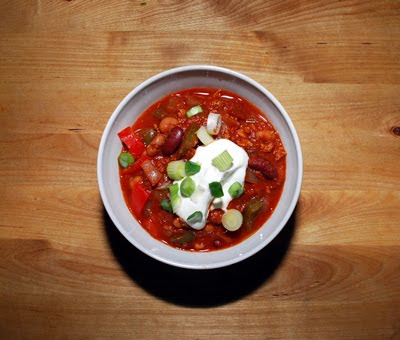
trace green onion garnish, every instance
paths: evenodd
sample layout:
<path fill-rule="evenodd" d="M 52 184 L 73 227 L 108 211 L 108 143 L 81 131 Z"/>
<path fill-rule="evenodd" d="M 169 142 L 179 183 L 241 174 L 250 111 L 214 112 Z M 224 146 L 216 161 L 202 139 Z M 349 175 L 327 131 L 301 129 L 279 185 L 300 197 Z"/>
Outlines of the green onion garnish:
<path fill-rule="evenodd" d="M 182 202 L 182 200 L 180 196 L 179 195 L 175 195 L 177 196 L 171 197 L 171 204 L 173 212 L 176 212 L 179 208 Z"/>
<path fill-rule="evenodd" d="M 196 211 L 187 218 L 187 222 L 193 223 L 198 222 L 200 222 L 201 221 L 203 216 L 202 212 L 198 211 Z"/>
<path fill-rule="evenodd" d="M 174 184 L 169 186 L 169 188 L 171 199 L 171 204 L 173 212 L 176 212 L 179 207 L 181 203 L 181 198 L 179 195 L 179 187 L 178 183 L 176 183 Z"/>
<path fill-rule="evenodd" d="M 226 149 L 219 155 L 213 159 L 212 160 L 212 164 L 221 171 L 224 171 L 228 169 L 232 166 L 233 160 L 233 159 Z"/>
<path fill-rule="evenodd" d="M 179 191 L 179 187 L 178 183 L 174 183 L 176 184 L 173 184 L 168 187 L 170 192 L 171 196 L 177 195 Z"/>
<path fill-rule="evenodd" d="M 196 163 L 191 161 L 187 161 L 185 165 L 185 172 L 187 176 L 191 176 L 199 172 L 201 168 L 201 166 L 200 165 Z"/>
<path fill-rule="evenodd" d="M 183 197 L 190 197 L 193 193 L 194 192 L 196 187 L 195 183 L 192 178 L 188 177 L 186 177 L 181 183 L 180 188 L 180 192 Z"/>
<path fill-rule="evenodd" d="M 208 133 L 206 128 L 203 126 L 202 126 L 198 129 L 197 134 L 197 136 L 204 145 L 207 145 L 213 142 L 214 140 L 212 136 Z"/>
<path fill-rule="evenodd" d="M 171 213 L 173 212 L 172 206 L 170 201 L 166 198 L 165 198 L 161 200 L 160 204 L 163 209 Z"/>
<path fill-rule="evenodd" d="M 189 118 L 193 116 L 203 112 L 203 110 L 201 106 L 200 105 L 196 105 L 198 106 L 195 106 L 190 109 L 186 112 L 187 117 L 189 117 Z"/>
<path fill-rule="evenodd" d="M 244 189 L 242 185 L 238 182 L 234 182 L 229 188 L 228 191 L 232 198 L 236 198 L 242 195 L 244 191 Z"/>
<path fill-rule="evenodd" d="M 234 231 L 238 230 L 241 226 L 243 221 L 243 217 L 239 210 L 233 209 L 229 209 L 222 217 L 222 223 L 225 228 L 229 231 Z"/>
<path fill-rule="evenodd" d="M 185 162 L 180 160 L 176 161 L 172 161 L 168 163 L 167 168 L 167 173 L 168 177 L 174 180 L 179 180 L 185 177 Z"/>
<path fill-rule="evenodd" d="M 126 168 L 133 164 L 135 160 L 132 154 L 128 152 L 121 152 L 119 156 L 119 165 L 120 163 L 121 167 Z"/>
<path fill-rule="evenodd" d="M 222 197 L 224 196 L 222 186 L 220 182 L 213 182 L 209 183 L 209 188 L 211 193 L 213 197 L 218 198 Z"/>

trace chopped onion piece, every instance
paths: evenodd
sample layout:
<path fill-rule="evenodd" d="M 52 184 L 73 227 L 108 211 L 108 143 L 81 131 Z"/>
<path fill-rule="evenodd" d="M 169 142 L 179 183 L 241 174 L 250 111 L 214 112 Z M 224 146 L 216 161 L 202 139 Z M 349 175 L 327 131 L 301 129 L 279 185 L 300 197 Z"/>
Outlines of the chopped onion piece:
<path fill-rule="evenodd" d="M 213 142 L 214 140 L 209 134 L 204 126 L 201 126 L 197 132 L 197 136 L 204 145 L 207 145 Z"/>
<path fill-rule="evenodd" d="M 207 120 L 207 132 L 212 135 L 217 135 L 219 132 L 221 128 L 222 121 L 221 119 L 221 115 L 216 113 L 210 113 Z"/>
<path fill-rule="evenodd" d="M 246 172 L 245 181 L 249 183 L 256 184 L 260 181 L 259 180 L 254 172 L 248 168 L 247 167 Z"/>
<path fill-rule="evenodd" d="M 154 166 L 150 160 L 146 160 L 141 164 L 141 168 L 142 168 L 146 176 L 150 182 L 152 186 L 154 186 L 160 181 L 162 177 L 162 173 Z"/>

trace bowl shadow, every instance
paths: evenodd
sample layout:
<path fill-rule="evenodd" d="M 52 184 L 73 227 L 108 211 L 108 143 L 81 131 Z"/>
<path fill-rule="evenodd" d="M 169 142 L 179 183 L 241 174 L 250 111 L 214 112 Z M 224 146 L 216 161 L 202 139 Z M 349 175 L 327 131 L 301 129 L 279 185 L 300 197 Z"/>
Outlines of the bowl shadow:
<path fill-rule="evenodd" d="M 105 231 L 113 254 L 123 269 L 131 279 L 149 293 L 170 303 L 190 307 L 214 307 L 233 302 L 251 293 L 273 277 L 288 252 L 295 231 L 296 221 L 296 208 L 286 225 L 271 243 L 249 258 L 238 263 L 222 268 L 203 270 L 193 270 L 180 268 L 165 264 L 154 259 L 143 253 L 133 246 L 117 229 L 108 215 L 105 209 L 103 209 L 103 216 Z"/>

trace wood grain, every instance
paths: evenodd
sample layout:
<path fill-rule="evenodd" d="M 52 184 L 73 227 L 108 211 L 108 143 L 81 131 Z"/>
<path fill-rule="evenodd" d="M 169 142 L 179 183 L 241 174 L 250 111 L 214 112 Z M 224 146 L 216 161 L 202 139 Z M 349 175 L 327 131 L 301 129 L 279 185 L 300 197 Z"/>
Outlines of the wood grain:
<path fill-rule="evenodd" d="M 147 78 L 149 72 L 156 73 L 167 68 L 199 62 L 232 67 L 239 70 L 265 73 L 304 82 L 321 83 L 361 83 L 400 84 L 400 68 L 398 64 L 400 45 L 399 35 L 389 34 L 373 35 L 367 39 L 361 36 L 342 38 L 334 34 L 316 33 L 304 36 L 303 32 L 297 30 L 280 34 L 273 31 L 257 31 L 233 33 L 208 30 L 199 33 L 177 32 L 159 32 L 156 40 L 154 32 L 149 31 L 135 32 L 79 33 L 75 32 L 67 33 L 3 33 L 0 42 L 0 72 L 13 84 L 28 74 L 32 77 L 32 81 L 41 81 L 56 80 L 61 74 L 64 81 L 73 81 L 79 79 L 85 83 L 102 81 L 102 83 L 132 80 L 136 78 L 130 70 L 136 69 L 140 72 L 146 72 L 142 77 Z M 12 39 L 13 46 L 8 45 Z M 28 38 L 31 44 L 25 43 Z M 90 42 L 82 45 L 82 41 Z"/>
<path fill-rule="evenodd" d="M 400 5 L 398 1 L 205 1 L 102 0 L 98 1 L 64 0 L 0 1 L 0 238 L 0 335 L 5 339 L 82 338 L 106 338 L 271 339 L 400 339 L 400 136 L 394 132 L 400 124 Z M 269 246 L 243 263 L 219 270 L 193 272 L 163 265 L 142 254 L 127 242 L 111 222 L 102 205 L 97 186 L 96 163 L 98 145 L 109 116 L 124 96 L 142 81 L 164 69 L 191 64 L 210 64 L 228 67 L 249 75 L 270 90 L 288 111 L 300 136 L 304 159 L 304 176 L 301 196 L 295 212 L 284 229 Z"/>
<path fill-rule="evenodd" d="M 228 339 L 234 332 L 238 337 L 248 335 L 274 337 L 312 337 L 318 334 L 334 337 L 338 329 L 344 337 L 350 337 L 356 329 L 359 337 L 370 337 L 391 336 L 398 325 L 399 304 L 390 303 L 399 299 L 399 292 L 394 290 L 383 290 L 382 287 L 395 287 L 398 283 L 399 255 L 396 247 L 332 246 L 294 246 L 291 255 L 268 284 L 240 300 L 230 304 L 206 309 L 170 305 L 168 299 L 182 303 L 189 296 L 182 288 L 181 278 L 196 288 L 203 284 L 199 297 L 219 302 L 221 289 L 215 289 L 215 282 L 226 284 L 224 279 L 215 280 L 218 273 L 192 277 L 188 273 L 169 268 L 162 268 L 135 252 L 127 252 L 131 257 L 133 275 L 146 275 L 141 288 L 121 274 L 110 256 L 99 256 L 99 252 L 88 253 L 89 249 L 74 247 L 60 247 L 43 240 L 31 240 L 21 241 L 9 240 L 3 242 L 1 255 L 6 264 L 7 280 L 3 281 L 4 305 L 12 304 L 16 311 L 2 320 L 4 328 L 16 336 L 21 331 L 8 326 L 20 322 L 32 323 L 31 334 L 35 336 L 94 336 L 100 332 L 103 336 L 136 334 L 142 336 L 166 337 L 169 332 L 176 332 L 176 324 L 185 320 L 185 326 L 179 332 L 179 336 L 220 336 Z M 225 277 L 238 279 L 245 273 L 249 279 L 259 280 L 263 275 L 254 271 L 262 269 L 262 263 L 253 262 L 252 270 L 239 273 L 225 272 Z M 152 331 L 152 325 L 156 319 L 163 327 Z M 143 293 L 142 288 L 151 290 L 159 299 Z M 162 283 L 157 280 L 159 274 L 166 275 Z M 94 320 L 99 318 L 107 321 L 99 324 Z M 80 302 L 70 298 L 78 294 Z M 238 290 L 227 294 L 240 295 Z M 192 296 L 190 301 L 200 301 Z M 203 296 L 212 292 L 215 296 Z M 132 295 L 133 290 L 140 294 Z M 329 324 L 326 318 L 333 319 Z M 266 257 L 265 252 L 259 260 Z M 196 284 L 194 279 L 201 279 Z M 366 320 L 370 324 L 365 327 Z M 206 281 L 213 278 L 214 282 Z"/>
<path fill-rule="evenodd" d="M 311 2 L 304 0 L 294 2 L 289 0 L 281 1 L 269 1 L 255 0 L 250 2 L 245 0 L 223 1 L 182 0 L 178 1 L 164 0 L 160 1 L 148 0 L 111 0 L 89 1 L 70 0 L 60 1 L 3 1 L 0 8 L 2 13 L 1 30 L 6 32 L 24 31 L 61 31 L 65 30 L 80 31 L 141 31 L 145 28 L 154 31 L 196 30 L 211 27 L 218 31 L 278 29 L 282 31 L 307 28 L 311 32 L 355 32 L 363 27 L 362 34 L 378 30 L 388 31 L 388 27 L 398 26 L 398 21 L 400 6 L 396 0 L 373 2 L 354 0 L 345 2 L 319 1 Z"/>

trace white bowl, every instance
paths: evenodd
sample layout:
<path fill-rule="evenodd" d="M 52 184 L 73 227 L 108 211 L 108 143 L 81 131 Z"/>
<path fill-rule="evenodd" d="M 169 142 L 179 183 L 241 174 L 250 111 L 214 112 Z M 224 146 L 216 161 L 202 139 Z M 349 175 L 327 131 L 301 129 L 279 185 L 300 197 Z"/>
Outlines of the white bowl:
<path fill-rule="evenodd" d="M 293 124 L 285 110 L 272 94 L 254 80 L 237 72 L 228 69 L 212 66 L 186 66 L 165 71 L 143 82 L 125 97 L 112 114 L 103 133 L 99 149 L 97 168 L 99 186 L 102 199 L 107 212 L 115 225 L 128 241 L 144 253 L 160 261 L 178 267 L 194 269 L 209 269 L 227 266 L 245 259 L 254 254 L 270 243 L 286 224 L 293 211 L 298 200 L 302 179 L 303 167 L 300 143 Z M 287 153 L 286 164 L 286 179 L 281 197 L 275 211 L 265 224 L 250 237 L 237 245 L 226 249 L 203 253 L 178 250 L 166 245 L 150 236 L 137 222 L 128 209 L 123 197 L 120 185 L 117 158 L 121 149 L 121 143 L 117 135 L 120 130 L 133 124 L 139 115 L 152 104 L 168 94 L 183 89 L 196 87 L 211 88 L 223 88 L 233 92 L 247 99 L 265 113 L 279 133 Z"/>

